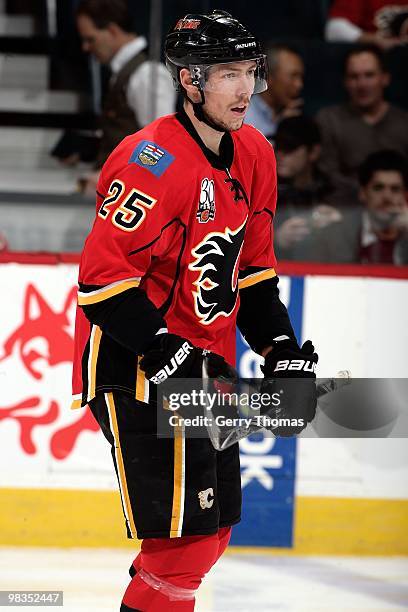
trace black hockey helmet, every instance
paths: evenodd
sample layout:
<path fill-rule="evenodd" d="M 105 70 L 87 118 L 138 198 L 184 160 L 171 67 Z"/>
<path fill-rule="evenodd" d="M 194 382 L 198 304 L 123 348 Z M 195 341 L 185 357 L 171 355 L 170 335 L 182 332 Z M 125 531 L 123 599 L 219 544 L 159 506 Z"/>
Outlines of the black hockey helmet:
<path fill-rule="evenodd" d="M 167 35 L 165 43 L 165 52 L 166 64 L 177 90 L 181 91 L 179 76 L 180 68 L 189 68 L 194 84 L 203 92 L 205 85 L 206 68 L 216 64 L 253 60 L 257 63 L 254 93 L 258 93 L 267 89 L 267 68 L 266 57 L 262 52 L 259 41 L 248 31 L 246 27 L 228 13 L 221 10 L 214 10 L 210 15 L 188 14 L 177 22 L 173 30 Z"/>

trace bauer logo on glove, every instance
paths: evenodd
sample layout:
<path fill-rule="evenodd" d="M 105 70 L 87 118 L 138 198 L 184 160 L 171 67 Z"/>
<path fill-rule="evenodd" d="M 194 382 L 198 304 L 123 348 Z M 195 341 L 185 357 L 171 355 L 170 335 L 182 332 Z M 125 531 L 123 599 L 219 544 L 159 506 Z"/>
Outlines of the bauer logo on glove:
<path fill-rule="evenodd" d="M 195 347 L 184 338 L 170 333 L 158 335 L 154 343 L 145 354 L 140 363 L 141 369 L 145 371 L 146 377 L 152 382 L 157 385 L 166 381 L 169 377 L 186 378 L 193 376 L 199 376 L 201 372 L 202 354 L 202 350 Z"/>
<path fill-rule="evenodd" d="M 190 353 L 194 348 L 186 340 L 182 345 L 177 351 L 174 356 L 170 358 L 170 365 L 167 364 L 154 375 L 149 379 L 155 384 L 159 384 L 165 381 L 168 377 L 173 375 L 181 364 L 185 361 Z"/>
<path fill-rule="evenodd" d="M 286 359 L 287 360 L 281 360 L 277 362 L 275 367 L 274 372 L 288 370 L 299 371 L 303 370 L 306 372 L 311 372 L 316 373 L 316 363 L 308 360 L 308 361 L 298 359 L 294 359 L 290 360 Z"/>

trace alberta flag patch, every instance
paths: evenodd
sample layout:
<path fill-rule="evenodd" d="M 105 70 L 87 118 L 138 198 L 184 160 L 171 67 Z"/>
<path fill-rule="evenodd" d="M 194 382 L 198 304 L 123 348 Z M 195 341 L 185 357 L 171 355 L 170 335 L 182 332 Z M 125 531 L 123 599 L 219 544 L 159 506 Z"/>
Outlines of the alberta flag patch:
<path fill-rule="evenodd" d="M 134 163 L 144 168 L 154 174 L 155 176 L 160 177 L 171 164 L 174 161 L 175 157 L 163 148 L 152 142 L 144 140 L 137 145 L 130 158 L 128 163 Z"/>

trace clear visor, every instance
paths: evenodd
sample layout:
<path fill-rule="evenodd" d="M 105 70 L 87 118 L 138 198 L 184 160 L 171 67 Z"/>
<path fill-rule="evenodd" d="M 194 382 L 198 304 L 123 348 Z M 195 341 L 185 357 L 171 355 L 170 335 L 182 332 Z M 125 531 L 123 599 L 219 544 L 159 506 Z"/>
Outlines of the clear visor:
<path fill-rule="evenodd" d="M 246 94 L 250 96 L 257 93 L 264 92 L 267 88 L 267 69 L 266 56 L 262 55 L 255 59 L 237 61 L 229 63 L 208 65 L 204 64 L 198 64 L 190 65 L 189 68 L 193 84 L 199 87 L 204 91 L 219 93 Z"/>

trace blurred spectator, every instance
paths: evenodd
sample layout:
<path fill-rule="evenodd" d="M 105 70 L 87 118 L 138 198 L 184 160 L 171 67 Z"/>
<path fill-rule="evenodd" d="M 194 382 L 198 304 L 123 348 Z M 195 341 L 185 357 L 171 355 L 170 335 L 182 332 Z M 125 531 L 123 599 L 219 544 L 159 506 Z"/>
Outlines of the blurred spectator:
<path fill-rule="evenodd" d="M 372 43 L 385 50 L 408 42 L 408 0 L 335 0 L 331 8 L 325 30 L 325 37 L 328 42 Z"/>
<path fill-rule="evenodd" d="M 404 155 L 408 155 L 408 113 L 386 101 L 383 94 L 390 81 L 390 76 L 387 71 L 383 53 L 372 44 L 351 48 L 346 57 L 344 68 L 344 84 L 349 96 L 348 102 L 322 109 L 316 116 L 322 135 L 322 153 L 319 164 L 322 171 L 337 179 L 343 176 L 356 180 L 357 168 L 371 152 L 387 148 L 399 150 Z"/>
<path fill-rule="evenodd" d="M 170 76 L 164 65 L 148 61 L 146 53 L 147 41 L 143 36 L 136 35 L 131 29 L 132 24 L 125 0 L 83 0 L 79 3 L 76 13 L 78 31 L 82 40 L 83 50 L 94 55 L 99 62 L 110 66 L 112 73 L 107 94 L 104 101 L 101 121 L 102 137 L 98 153 L 96 165 L 97 171 L 88 176 L 84 188 L 84 192 L 93 193 L 97 182 L 99 171 L 109 154 L 125 136 L 136 131 L 157 117 L 175 112 L 175 93 Z M 156 96 L 154 106 L 152 96 Z M 156 108 L 153 116 L 151 108 Z"/>
<path fill-rule="evenodd" d="M 0 233 L 0 253 L 4 253 L 9 251 L 9 247 L 7 239 L 5 233 L 1 232 Z"/>
<path fill-rule="evenodd" d="M 270 46 L 266 49 L 269 70 L 268 81 L 268 89 L 259 95 L 253 96 L 244 122 L 251 124 L 264 134 L 268 138 L 273 139 L 279 122 L 284 118 L 302 114 L 303 100 L 299 97 L 303 87 L 304 77 L 304 66 L 303 61 L 297 51 L 286 45 L 278 44 Z"/>
<path fill-rule="evenodd" d="M 359 169 L 360 190 L 359 195 L 362 206 L 354 211 L 344 215 L 342 220 L 316 232 L 313 242 L 305 258 L 324 262 L 345 263 L 408 264 L 408 162 L 400 153 L 390 150 L 382 150 L 369 155 Z"/>
<path fill-rule="evenodd" d="M 278 187 L 278 203 L 275 224 L 275 245 L 278 257 L 285 259 L 302 258 L 303 251 L 308 248 L 308 242 L 311 238 L 314 230 L 340 220 L 342 216 L 337 206 L 344 206 L 344 201 L 348 196 L 340 186 L 336 186 L 327 176 L 318 169 L 317 162 L 321 153 L 321 140 L 319 130 L 315 121 L 304 116 L 283 119 L 276 132 L 275 145 L 277 161 Z"/>

